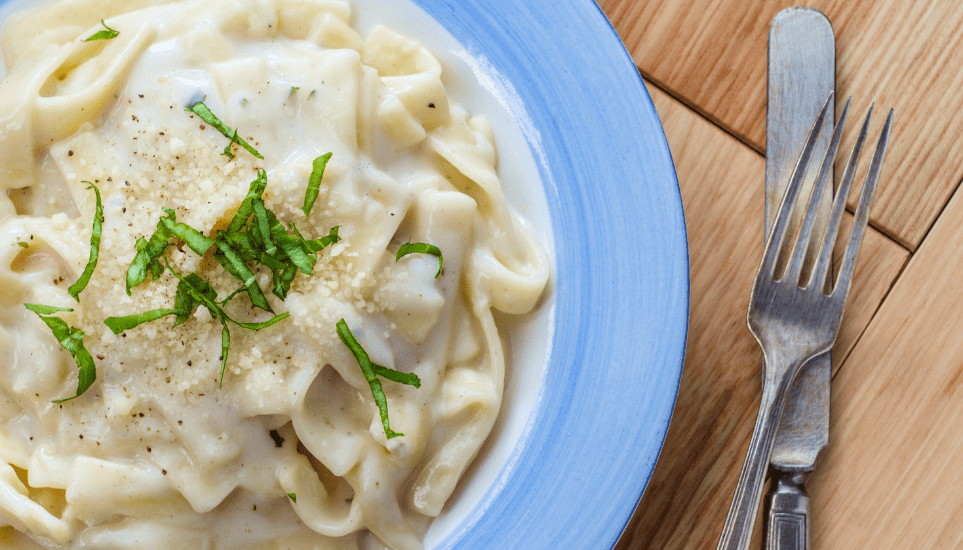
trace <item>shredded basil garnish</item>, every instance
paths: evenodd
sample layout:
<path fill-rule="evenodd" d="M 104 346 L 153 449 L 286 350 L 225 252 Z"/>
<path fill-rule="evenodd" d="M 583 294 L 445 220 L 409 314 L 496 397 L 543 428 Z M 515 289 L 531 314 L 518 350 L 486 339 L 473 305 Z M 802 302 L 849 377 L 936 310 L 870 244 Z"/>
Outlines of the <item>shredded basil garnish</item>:
<path fill-rule="evenodd" d="M 73 309 L 39 304 L 25 303 L 24 306 L 38 315 L 51 331 L 62 347 L 66 349 L 74 359 L 79 369 L 77 391 L 75 396 L 52 401 L 59 404 L 79 397 L 89 389 L 96 379 L 96 368 L 92 356 L 85 347 L 83 342 L 84 332 L 78 328 L 70 326 L 62 319 L 53 315 L 59 312 L 71 312 Z"/>
<path fill-rule="evenodd" d="M 279 314 L 262 323 L 246 323 L 232 319 L 222 308 L 238 294 L 246 293 L 254 306 L 274 314 L 255 273 L 259 264 L 271 271 L 274 295 L 285 300 L 298 271 L 311 276 L 317 261 L 316 253 L 340 240 L 337 225 L 325 236 L 315 239 L 306 239 L 292 222 L 287 229 L 266 206 L 262 197 L 267 185 L 267 171 L 260 169 L 226 230 L 218 230 L 213 239 L 187 224 L 177 221 L 175 211 L 166 207 L 150 239 L 139 238 L 135 244 L 137 252 L 127 271 L 126 287 L 127 293 L 151 276 L 156 279 L 167 269 L 179 280 L 173 308 L 163 308 L 126 316 L 106 318 L 105 324 L 116 334 L 170 315 L 175 315 L 174 327 L 189 320 L 198 306 L 204 305 L 222 325 L 220 381 L 222 385 L 228 359 L 231 336 L 228 325 L 232 324 L 251 330 L 260 330 L 288 317 L 288 313 Z M 221 300 L 212 285 L 195 272 L 184 277 L 171 268 L 164 253 L 178 241 L 185 243 L 195 253 L 202 256 L 213 250 L 213 257 L 224 270 L 242 284 Z M 185 109 L 196 114 L 232 140 L 228 145 L 239 143 L 257 156 L 237 135 L 214 116 L 203 102 L 197 102 Z M 307 216 L 317 197 L 325 164 L 331 156 L 329 152 L 316 159 L 305 197 L 303 210 Z M 387 373 L 384 377 L 395 380 L 395 374 Z M 411 377 L 400 376 L 407 383 L 411 383 Z"/>
<path fill-rule="evenodd" d="M 417 376 L 412 373 L 405 373 L 374 364 L 370 359 L 366 352 L 354 337 L 343 318 L 336 323 L 337 333 L 344 344 L 352 353 L 357 361 L 372 392 L 373 397 L 379 410 L 385 434 L 388 439 L 405 435 L 392 430 L 389 425 L 387 402 L 379 376 L 398 382 L 420 388 L 420 381 Z"/>
<path fill-rule="evenodd" d="M 289 225 L 290 234 L 273 212 L 266 208 L 262 197 L 267 183 L 266 174 L 262 169 L 251 184 L 248 192 L 226 231 L 219 231 L 215 240 L 217 248 L 213 256 L 225 269 L 243 283 L 253 304 L 267 311 L 271 311 L 252 273 L 246 266 L 250 264 L 261 264 L 272 272 L 273 293 L 279 298 L 284 300 L 298 271 L 311 276 L 316 262 L 316 253 L 339 240 L 337 225 L 327 235 L 318 239 L 305 239 L 293 224 Z"/>
<path fill-rule="evenodd" d="M 17 244 L 18 245 L 24 248 L 29 248 L 29 244 L 25 242 L 21 241 L 18 241 Z"/>
<path fill-rule="evenodd" d="M 434 278 L 441 276 L 443 264 L 443 257 L 439 248 L 435 245 L 424 243 L 406 243 L 400 247 L 396 256 L 396 261 L 400 260 L 403 256 L 414 253 L 423 253 L 433 255 L 438 258 L 438 268 Z"/>
<path fill-rule="evenodd" d="M 201 100 L 195 103 L 187 106 L 185 110 L 196 114 L 207 123 L 211 125 L 229 139 L 230 141 L 222 154 L 232 159 L 235 157 L 230 149 L 235 142 L 259 159 L 265 158 L 243 139 L 238 134 L 236 129 L 232 129 L 219 120 L 206 105 Z"/>
<path fill-rule="evenodd" d="M 274 442 L 276 447 L 278 448 L 282 447 L 284 442 L 284 438 L 280 436 L 278 430 L 270 430 L 269 433 L 270 436 Z"/>
<path fill-rule="evenodd" d="M 292 493 L 288 493 L 287 495 L 291 500 L 291 501 L 295 503 L 297 502 L 297 498 L 295 493 L 293 491 Z"/>
<path fill-rule="evenodd" d="M 333 154 L 329 152 L 316 158 L 313 162 L 313 167 L 304 199 L 304 203 L 302 210 L 307 217 L 309 215 L 314 203 L 319 195 L 319 191 L 324 171 L 326 164 Z"/>
<path fill-rule="evenodd" d="M 106 25 L 103 19 L 101 21 L 102 26 L 106 29 L 98 32 L 92 35 L 83 41 L 107 40 L 112 39 L 119 35 L 119 32 L 111 28 Z"/>
<path fill-rule="evenodd" d="M 99 189 L 93 184 L 87 181 L 81 181 L 89 185 L 86 189 L 93 189 L 95 193 L 95 210 L 90 243 L 90 250 L 88 262 L 83 272 L 76 282 L 68 288 L 68 292 L 75 300 L 79 302 L 79 294 L 87 285 L 92 275 L 97 264 L 99 253 L 99 249 L 102 233 L 103 214 L 101 196 Z"/>
<path fill-rule="evenodd" d="M 145 280 L 150 273 L 156 278 L 166 269 L 179 279 L 174 308 L 164 308 L 122 317 L 110 317 L 104 322 L 115 334 L 170 315 L 176 315 L 174 326 L 186 322 L 200 304 L 204 306 L 222 323 L 221 384 L 225 373 L 231 338 L 229 323 L 251 330 L 259 330 L 286 318 L 289 314 L 283 313 L 261 323 L 245 323 L 231 318 L 221 307 L 242 292 L 246 292 L 252 305 L 274 314 L 251 266 L 259 264 L 271 269 L 274 294 L 284 300 L 298 271 L 311 275 L 316 261 L 316 252 L 339 240 L 337 227 L 332 228 L 327 236 L 312 240 L 306 239 L 291 225 L 292 234 L 287 231 L 272 211 L 267 209 L 262 198 L 267 182 L 266 171 L 260 170 L 226 231 L 219 231 L 213 240 L 192 227 L 176 220 L 175 210 L 165 208 L 166 215 L 159 219 L 155 233 L 147 240 L 139 238 L 136 245 L 138 251 L 127 273 L 127 290 Z M 213 258 L 242 285 L 222 300 L 218 300 L 217 291 L 196 272 L 184 277 L 171 268 L 164 254 L 174 243 L 174 239 L 184 242 L 199 256 L 213 250 Z"/>

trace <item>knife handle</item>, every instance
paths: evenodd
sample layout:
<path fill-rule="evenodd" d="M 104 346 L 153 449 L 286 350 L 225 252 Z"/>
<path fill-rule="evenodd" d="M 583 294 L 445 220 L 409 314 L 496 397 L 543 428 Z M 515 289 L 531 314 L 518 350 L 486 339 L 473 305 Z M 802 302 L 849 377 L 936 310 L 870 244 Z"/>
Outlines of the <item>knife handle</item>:
<path fill-rule="evenodd" d="M 766 527 L 765 546 L 766 550 L 807 550 L 809 535 L 809 498 L 803 490 L 803 485 L 806 473 L 781 473 L 775 481 L 775 488 L 767 495 L 766 508 Z"/>

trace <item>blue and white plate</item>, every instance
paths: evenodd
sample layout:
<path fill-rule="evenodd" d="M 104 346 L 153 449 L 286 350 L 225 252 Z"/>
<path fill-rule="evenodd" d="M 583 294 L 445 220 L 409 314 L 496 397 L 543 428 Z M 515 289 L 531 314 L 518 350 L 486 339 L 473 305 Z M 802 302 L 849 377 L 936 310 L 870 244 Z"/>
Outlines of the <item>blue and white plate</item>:
<path fill-rule="evenodd" d="M 553 260 L 553 274 L 545 299 L 534 314 L 521 322 L 502 317 L 511 359 L 502 414 L 493 434 L 441 517 L 431 525 L 425 542 L 429 550 L 591 550 L 612 548 L 627 523 L 653 471 L 667 431 L 681 376 L 688 315 L 688 258 L 682 204 L 673 165 L 660 121 L 636 68 L 604 15 L 592 0 L 353 0 L 358 28 L 381 22 L 424 42 L 443 60 L 445 86 L 457 103 L 490 119 L 498 141 L 500 178 L 511 203 L 545 243 Z M 34 0 L 0 0 L 0 19 L 14 7 L 32 4 Z"/>

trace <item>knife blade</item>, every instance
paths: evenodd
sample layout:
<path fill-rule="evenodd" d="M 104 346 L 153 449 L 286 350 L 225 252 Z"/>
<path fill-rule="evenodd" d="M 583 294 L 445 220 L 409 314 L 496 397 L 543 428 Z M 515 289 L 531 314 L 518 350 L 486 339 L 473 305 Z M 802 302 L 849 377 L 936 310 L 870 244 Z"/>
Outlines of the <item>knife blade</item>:
<path fill-rule="evenodd" d="M 775 16 L 770 27 L 768 51 L 768 79 L 766 153 L 766 235 L 771 226 L 793 168 L 819 109 L 835 87 L 835 45 L 832 27 L 827 18 L 818 10 L 800 7 L 784 9 Z M 766 517 L 765 543 L 767 550 L 803 550 L 809 547 L 809 500 L 803 486 L 807 474 L 813 470 L 819 453 L 828 443 L 831 358 L 828 351 L 806 364 L 789 389 L 770 461 L 771 490 L 766 499 L 765 513 Z M 816 151 L 825 151 L 831 138 L 832 123 L 824 126 Z M 826 194 L 819 213 L 824 219 L 828 217 L 832 197 Z M 811 186 L 816 174 L 812 170 L 806 185 Z"/>

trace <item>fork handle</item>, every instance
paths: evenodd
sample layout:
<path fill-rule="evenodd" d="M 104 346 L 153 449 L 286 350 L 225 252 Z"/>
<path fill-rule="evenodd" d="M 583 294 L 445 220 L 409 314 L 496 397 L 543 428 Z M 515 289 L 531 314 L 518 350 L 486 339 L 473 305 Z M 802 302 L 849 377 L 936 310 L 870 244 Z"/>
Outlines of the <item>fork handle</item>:
<path fill-rule="evenodd" d="M 717 548 L 717 550 L 744 550 L 748 548 L 761 497 L 776 433 L 784 402 L 785 390 L 793 376 L 784 376 L 778 382 L 765 384 L 756 422 L 745 461 Z"/>
<path fill-rule="evenodd" d="M 767 497 L 767 524 L 765 550 L 807 550 L 809 534 L 809 498 L 803 490 L 803 484 L 807 473 L 785 473 L 779 472 L 779 477 L 774 480 L 775 488 Z"/>

